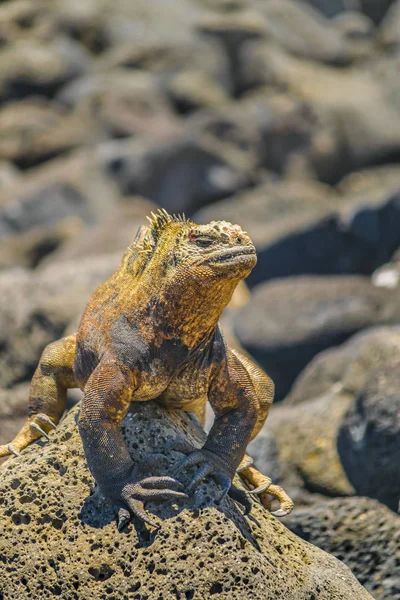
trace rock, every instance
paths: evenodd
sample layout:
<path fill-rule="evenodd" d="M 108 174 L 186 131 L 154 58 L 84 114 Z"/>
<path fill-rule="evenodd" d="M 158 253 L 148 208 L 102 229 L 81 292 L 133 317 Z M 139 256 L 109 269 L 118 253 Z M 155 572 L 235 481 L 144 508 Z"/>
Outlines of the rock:
<path fill-rule="evenodd" d="M 396 260 L 396 254 L 393 261 L 384 265 L 380 268 L 375 271 L 372 276 L 372 281 L 375 286 L 380 287 L 396 288 L 400 286 L 400 256 L 399 252 Z"/>
<path fill-rule="evenodd" d="M 364 395 L 370 379 L 384 379 L 380 374 L 387 372 L 387 365 L 397 364 L 400 348 L 400 326 L 370 328 L 359 333 L 337 348 L 332 348 L 317 355 L 295 382 L 290 394 L 278 405 L 273 405 L 267 422 L 255 440 L 249 445 L 249 451 L 262 471 L 273 475 L 275 481 L 282 485 L 298 505 L 316 503 L 315 493 L 331 496 L 345 496 L 359 493 L 377 498 L 377 487 L 381 489 L 381 502 L 398 492 L 397 477 L 394 473 L 397 463 L 396 429 L 398 408 L 393 401 L 391 424 L 387 432 L 384 426 L 370 427 L 371 433 L 365 436 L 364 451 L 357 455 L 356 434 L 362 432 L 362 427 L 354 426 L 354 413 L 359 405 L 357 398 Z M 350 437 L 350 442 L 339 443 L 344 429 Z M 374 415 L 384 415 L 381 404 L 376 404 Z M 368 493 L 364 482 L 358 489 L 356 482 L 371 481 Z M 378 446 L 386 451 L 379 454 Z M 351 463 L 351 470 L 345 466 Z M 350 473 L 357 473 L 352 479 Z M 353 443 L 354 449 L 348 448 Z"/>
<path fill-rule="evenodd" d="M 197 110 L 207 108 L 212 108 L 227 104 L 229 98 L 222 86 L 217 83 L 210 77 L 200 71 L 191 70 L 178 73 L 170 78 L 166 85 L 166 91 L 176 111 L 180 114 L 185 115 Z"/>
<path fill-rule="evenodd" d="M 295 381 L 289 395 L 285 399 L 285 404 L 297 404 L 326 393 L 333 389 L 340 390 L 354 395 L 361 391 L 365 385 L 371 371 L 384 369 L 388 362 L 400 352 L 400 325 L 387 327 L 378 326 L 365 329 L 351 337 L 348 341 L 337 347 L 328 349 L 316 355 L 313 359 L 301 373 Z"/>
<path fill-rule="evenodd" d="M 252 285 L 274 278 L 305 273 L 328 273 L 345 267 L 345 261 L 349 262 L 348 246 L 345 233 L 341 230 L 338 219 L 333 216 L 337 206 L 338 198 L 330 188 L 316 182 L 299 180 L 279 181 L 271 180 L 249 191 L 242 192 L 232 197 L 204 208 L 194 215 L 194 221 L 204 223 L 214 220 L 223 219 L 233 222 L 238 222 L 248 232 L 256 246 L 259 262 L 247 281 Z M 315 246 L 319 248 L 321 253 L 314 251 Z"/>
<path fill-rule="evenodd" d="M 36 101 L 26 100 L 10 103 L 0 110 L 0 152 L 1 156 L 22 168 L 28 168 L 52 158 L 66 151 L 94 140 L 96 135 L 94 125 L 88 118 L 84 120 L 77 114 L 62 109 L 41 99 Z"/>
<path fill-rule="evenodd" d="M 62 336 L 70 324 L 77 321 L 87 303 L 92 292 L 115 270 L 121 258 L 119 253 L 115 255 L 76 260 L 52 265 L 32 272 L 18 268 L 0 272 L 0 287 L 2 295 L 2 307 L 0 313 L 0 387 L 7 387 L 28 379 L 32 376 L 42 351 L 47 344 Z"/>
<path fill-rule="evenodd" d="M 249 185 L 249 177 L 234 160 L 220 152 L 220 148 L 204 140 L 193 139 L 179 136 L 161 144 L 156 144 L 151 140 L 136 139 L 126 141 L 110 142 L 98 148 L 99 161 L 118 184 L 122 194 L 142 195 L 169 212 L 185 212 L 190 216 L 199 207 L 227 196 L 238 190 Z"/>
<path fill-rule="evenodd" d="M 0 190 L 10 186 L 18 180 L 20 176 L 20 172 L 18 168 L 17 168 L 12 164 L 8 161 L 0 160 Z"/>
<path fill-rule="evenodd" d="M 44 264 L 51 266 L 56 261 L 68 261 L 108 254 L 115 254 L 120 253 L 121 257 L 126 248 L 131 244 L 136 232 L 140 226 L 149 224 L 146 218 L 152 210 L 155 211 L 155 206 L 144 199 L 137 197 L 126 199 L 126 203 L 117 208 L 106 222 L 91 228 L 86 228 L 71 240 L 66 240 L 62 245 L 49 255 Z"/>
<path fill-rule="evenodd" d="M 81 231 L 86 229 L 82 220 L 74 217 L 65 217 L 52 226 L 47 225 L 43 226 L 38 225 L 20 233 L 16 233 L 0 241 L 0 269 L 4 269 L 19 266 L 30 268 L 34 268 L 49 255 L 52 256 L 56 252 L 58 248 L 68 245 L 70 239 L 73 246 L 76 239 Z M 85 256 L 82 253 L 80 257 Z"/>
<path fill-rule="evenodd" d="M 393 166 L 375 170 L 367 175 L 364 171 L 346 178 L 339 186 L 339 194 L 331 188 L 317 182 L 292 179 L 281 181 L 271 180 L 249 191 L 244 192 L 200 210 L 193 218 L 202 222 L 221 219 L 239 222 L 252 238 L 256 246 L 258 254 L 258 264 L 249 277 L 250 286 L 274 278 L 305 274 L 370 274 L 380 265 L 386 263 L 400 244 L 400 231 L 397 225 L 400 215 L 400 194 L 392 192 L 398 189 L 400 171 Z M 373 174 L 377 179 L 373 184 Z"/>
<path fill-rule="evenodd" d="M 60 38 L 50 43 L 45 43 L 31 39 L 22 39 L 0 50 L 0 99 L 5 100 L 17 99 L 30 94 L 34 94 L 52 97 L 60 87 L 73 77 L 83 72 L 88 66 L 88 57 L 78 45 L 67 39 Z"/>
<path fill-rule="evenodd" d="M 327 496 L 345 496 L 354 495 L 355 491 L 342 466 L 337 449 L 337 435 L 343 418 L 353 399 L 351 395 L 333 389 L 320 396 L 307 400 L 295 406 L 284 403 L 272 407 L 267 423 L 254 442 L 249 447 L 249 452 L 258 468 L 269 475 L 275 475 L 274 481 L 284 488 L 298 506 L 316 501 L 313 495 L 317 493 Z"/>
<path fill-rule="evenodd" d="M 400 544 L 400 519 L 384 506 L 373 500 L 356 497 L 354 498 L 341 498 L 329 500 L 310 507 L 297 509 L 285 519 L 285 524 L 290 530 L 303 539 L 334 555 L 345 563 L 376 600 L 392 600 L 400 595 L 400 568 L 398 558 L 398 551 Z"/>
<path fill-rule="evenodd" d="M 345 11 L 350 10 L 358 10 L 359 6 L 359 0 L 305 0 L 307 3 L 312 5 L 319 10 L 328 17 L 332 17 Z"/>
<path fill-rule="evenodd" d="M 327 183 L 335 184 L 348 172 L 372 164 L 388 162 L 397 154 L 400 144 L 400 116 L 397 99 L 383 79 L 388 80 L 388 65 L 393 62 L 391 72 L 395 72 L 398 60 L 382 58 L 377 65 L 373 63 L 362 68 L 356 67 L 338 70 L 331 66 L 314 63 L 286 54 L 279 48 L 259 40 L 246 47 L 247 78 L 247 86 L 264 85 L 286 89 L 296 98 L 309 105 L 327 130 L 332 129 L 336 137 L 337 152 L 334 161 L 322 160 L 323 154 L 317 144 L 314 150 L 320 156 L 312 162 L 316 177 Z M 396 80 L 391 87 L 397 87 Z M 380 110 L 376 112 L 376 106 L 380 106 Z"/>
<path fill-rule="evenodd" d="M 366 327 L 378 324 L 399 322 L 398 293 L 394 290 L 374 287 L 366 277 L 300 277 L 278 280 L 259 285 L 254 291 L 250 303 L 240 311 L 235 324 L 235 330 L 241 344 L 263 367 L 275 382 L 276 396 L 279 400 L 287 394 L 295 378 L 317 353 L 331 346 L 340 344 L 353 334 Z"/>
<path fill-rule="evenodd" d="M 205 36 L 219 42 L 224 50 L 228 61 L 229 74 L 229 78 L 231 85 L 230 91 L 232 96 L 239 96 L 242 91 L 241 72 L 245 67 L 241 59 L 241 47 L 251 40 L 259 39 L 265 37 L 267 31 L 266 22 L 258 12 L 247 10 L 239 10 L 226 14 L 218 14 L 208 15 L 199 20 L 197 27 L 199 32 Z"/>
<path fill-rule="evenodd" d="M 28 407 L 29 384 L 24 383 L 15 386 L 10 389 L 0 389 L 0 444 L 9 443 L 19 431 L 27 417 Z"/>
<path fill-rule="evenodd" d="M 384 17 L 388 10 L 395 0 L 379 0 L 378 2 L 375 0 L 360 0 L 361 10 L 376 23 L 380 23 Z"/>
<path fill-rule="evenodd" d="M 297 56 L 328 63 L 340 65 L 348 64 L 351 60 L 350 47 L 345 37 L 317 10 L 300 2 L 292 0 L 271 0 L 265 4 L 262 11 L 266 19 L 268 36 L 273 39 L 283 48 Z"/>
<path fill-rule="evenodd" d="M 397 0 L 391 6 L 381 23 L 379 31 L 379 40 L 387 47 L 397 49 L 400 44 L 400 2 Z"/>
<path fill-rule="evenodd" d="M 292 179 L 305 179 L 309 174 L 308 158 L 309 148 L 316 133 L 315 128 L 314 117 L 304 104 L 281 93 L 274 94 L 259 91 L 247 93 L 241 100 L 193 116 L 187 125 L 192 135 L 212 138 L 214 145 L 223 146 L 230 155 L 234 153 L 243 165 L 250 169 L 255 179 L 268 178 L 270 170 L 282 176 L 286 175 Z"/>
<path fill-rule="evenodd" d="M 39 443 L 26 450 L 18 460 L 8 462 L 1 470 L 0 540 L 1 554 L 9 567 L 0 574 L 0 587 L 10 599 L 24 600 L 33 594 L 38 600 L 57 594 L 78 599 L 98 598 L 100 594 L 112 594 L 113 598 L 138 597 L 191 597 L 228 596 L 233 599 L 246 597 L 267 600 L 283 597 L 287 600 L 306 600 L 313 596 L 323 600 L 366 600 L 371 597 L 342 563 L 313 546 L 303 542 L 258 505 L 254 506 L 251 517 L 245 518 L 240 509 L 228 498 L 217 507 L 212 499 L 217 489 L 213 482 L 201 483 L 193 499 L 178 505 L 162 504 L 157 507 L 149 504 L 147 508 L 162 518 L 160 531 L 150 532 L 143 524 L 135 523 L 121 534 L 117 532 L 112 509 L 99 495 L 88 497 L 94 483 L 87 469 L 76 424 L 77 409 L 73 409 L 52 437 L 53 443 L 43 446 Z M 167 439 L 187 437 L 198 445 L 204 435 L 193 418 L 181 413 L 163 410 L 152 403 L 136 403 L 124 421 L 123 430 L 133 459 L 140 462 L 148 452 L 164 450 Z M 182 455 L 173 452 L 162 471 L 172 469 Z"/>
<path fill-rule="evenodd" d="M 179 126 L 173 114 L 166 95 L 162 92 L 155 76 L 139 70 L 115 69 L 110 72 L 89 74 L 76 78 L 61 89 L 56 99 L 66 107 L 74 108 L 82 121 L 92 120 L 94 115 L 97 122 L 109 137 L 128 137 L 134 135 L 147 135 L 160 141 L 179 130 Z"/>
<path fill-rule="evenodd" d="M 345 415 L 338 434 L 338 449 L 343 466 L 349 479 L 359 494 L 376 498 L 394 511 L 400 510 L 400 481 L 398 476 L 400 459 L 400 396 L 399 392 L 400 374 L 400 362 L 398 352 L 389 358 L 385 367 L 370 371 L 370 376 Z"/>
<path fill-rule="evenodd" d="M 117 204 L 119 197 L 116 187 L 102 170 L 92 152 L 79 150 L 67 158 L 61 157 L 30 170 L 26 176 L 18 180 L 12 185 L 0 191 L 0 238 L 27 231 L 33 227 L 52 226 L 66 217 L 77 217 L 90 225 L 107 219 Z"/>

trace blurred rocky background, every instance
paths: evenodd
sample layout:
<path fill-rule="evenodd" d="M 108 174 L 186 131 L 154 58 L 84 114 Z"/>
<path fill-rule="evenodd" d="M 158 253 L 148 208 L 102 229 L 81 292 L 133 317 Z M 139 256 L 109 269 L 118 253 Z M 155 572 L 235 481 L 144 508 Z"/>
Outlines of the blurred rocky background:
<path fill-rule="evenodd" d="M 400 598 L 400 526 L 398 512 L 400 494 L 400 0 L 12 0 L 0 3 L 0 444 L 14 437 L 26 413 L 29 382 L 45 344 L 75 329 L 90 292 L 111 273 L 144 217 L 157 206 L 192 217 L 199 222 L 220 219 L 239 223 L 254 238 L 260 262 L 222 318 L 227 338 L 250 353 L 276 381 L 276 401 L 266 426 L 251 448 L 259 466 L 293 495 L 298 507 L 284 522 L 294 532 L 345 561 L 376 600 Z"/>

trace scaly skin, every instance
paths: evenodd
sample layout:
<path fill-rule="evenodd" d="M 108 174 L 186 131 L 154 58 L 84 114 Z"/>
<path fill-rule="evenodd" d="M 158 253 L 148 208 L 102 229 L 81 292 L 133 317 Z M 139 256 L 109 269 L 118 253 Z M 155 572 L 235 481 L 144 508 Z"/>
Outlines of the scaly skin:
<path fill-rule="evenodd" d="M 20 453 L 23 448 L 55 427 L 64 412 L 67 388 L 79 387 L 84 391 L 79 420 L 79 428 L 89 468 L 102 492 L 113 501 L 119 516 L 119 528 L 126 523 L 131 513 L 154 525 L 143 504 L 148 500 L 184 497 L 183 486 L 173 477 L 143 477 L 143 471 L 133 464 L 119 428 L 131 402 L 155 399 L 166 406 L 194 412 L 203 421 L 206 402 L 210 402 L 216 418 L 202 449 L 180 448 L 186 455 L 175 476 L 184 468 L 199 465 L 186 492 L 211 474 L 222 486 L 221 498 L 227 493 L 250 510 L 251 504 L 246 494 L 231 484 L 237 469 L 250 488 L 268 508 L 271 494 L 280 500 L 281 507 L 275 514 L 283 517 L 294 505 L 286 494 L 252 466 L 252 459 L 245 453 L 248 442 L 257 435 L 266 420 L 274 392 L 273 384 L 269 377 L 247 357 L 227 346 L 220 332 L 218 321 L 237 284 L 249 274 L 256 263 L 256 251 L 248 235 L 237 226 L 222 221 L 198 226 L 182 217 L 171 216 L 161 209 L 150 221 L 150 226 L 140 230 L 115 273 L 95 291 L 84 312 L 77 334 L 52 343 L 44 351 L 31 383 L 28 420 L 11 444 L 0 447 L 0 456 Z"/>

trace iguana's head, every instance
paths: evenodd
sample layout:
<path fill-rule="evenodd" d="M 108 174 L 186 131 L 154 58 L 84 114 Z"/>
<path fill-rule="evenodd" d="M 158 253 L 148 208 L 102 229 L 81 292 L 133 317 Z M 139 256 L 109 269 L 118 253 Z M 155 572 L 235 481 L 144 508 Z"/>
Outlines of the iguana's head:
<path fill-rule="evenodd" d="M 248 276 L 257 261 L 255 248 L 250 238 L 239 226 L 223 221 L 215 221 L 202 225 L 198 225 L 182 216 L 170 215 L 164 210 L 160 210 L 149 219 L 150 226 L 144 230 L 136 242 L 136 246 L 138 254 L 138 266 L 142 271 L 156 267 L 165 279 L 175 279 L 183 276 L 187 283 L 199 281 L 206 286 L 215 281 L 220 285 L 222 280 L 237 282 Z"/>
<path fill-rule="evenodd" d="M 149 219 L 151 226 L 141 229 L 125 255 L 118 276 L 119 285 L 133 285 L 134 302 L 136 307 L 142 306 L 146 314 L 150 309 L 159 323 L 165 322 L 164 336 L 179 336 L 187 347 L 193 347 L 214 329 L 224 308 L 229 303 L 236 285 L 250 273 L 257 261 L 255 248 L 247 234 L 238 226 L 222 221 L 201 225 L 197 225 L 181 216 L 169 215 L 165 210 L 160 210 Z M 130 276 L 126 277 L 127 270 Z"/>

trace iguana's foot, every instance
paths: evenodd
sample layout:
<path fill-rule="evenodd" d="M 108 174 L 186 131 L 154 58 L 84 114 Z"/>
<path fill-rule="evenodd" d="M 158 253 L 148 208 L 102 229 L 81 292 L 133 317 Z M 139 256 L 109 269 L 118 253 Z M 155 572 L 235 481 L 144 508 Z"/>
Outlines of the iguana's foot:
<path fill-rule="evenodd" d="M 251 502 L 246 492 L 233 485 L 232 478 L 223 461 L 215 454 L 209 450 L 205 449 L 198 449 L 192 446 L 187 442 L 176 442 L 170 448 L 188 455 L 180 462 L 175 474 L 176 477 L 183 469 L 198 465 L 199 467 L 190 482 L 186 487 L 187 492 L 192 492 L 197 485 L 208 476 L 212 476 L 221 487 L 221 493 L 217 500 L 220 501 L 227 495 L 241 504 L 244 508 L 245 515 L 249 513 L 251 509 Z"/>
<path fill-rule="evenodd" d="M 183 493 L 184 486 L 180 482 L 173 478 L 168 476 L 150 476 L 137 481 L 130 482 L 123 486 L 120 497 L 122 502 L 117 502 L 114 506 L 118 513 L 118 530 L 121 531 L 130 520 L 132 514 L 157 529 L 160 527 L 158 523 L 150 517 L 144 507 L 145 503 L 151 501 L 159 501 L 174 498 L 188 498 L 187 494 Z"/>
<path fill-rule="evenodd" d="M 249 494 L 254 494 L 258 495 L 263 506 L 269 510 L 274 516 L 283 517 L 289 514 L 292 510 L 294 506 L 293 502 L 283 489 L 281 486 L 273 485 L 270 478 L 264 475 L 254 467 L 240 464 L 238 471 L 245 482 L 250 488 Z M 280 508 L 275 511 L 271 511 L 271 496 L 280 502 Z"/>
<path fill-rule="evenodd" d="M 114 508 L 117 514 L 117 522 L 118 530 L 122 531 L 126 525 L 130 522 L 133 515 L 157 529 L 161 526 L 153 519 L 149 515 L 144 506 L 146 502 L 153 501 L 158 501 L 176 498 L 189 498 L 183 491 L 185 487 L 177 480 L 172 477 L 166 476 L 155 476 L 153 475 L 142 477 L 146 472 L 150 472 L 157 468 L 167 458 L 164 454 L 156 453 L 147 455 L 140 466 L 140 470 L 136 468 L 132 475 L 131 480 L 122 487 L 119 497 L 114 503 Z"/>
<path fill-rule="evenodd" d="M 50 417 L 43 413 L 39 413 L 28 418 L 18 434 L 12 441 L 11 443 L 1 446 L 0 447 L 0 457 L 7 456 L 13 454 L 18 457 L 23 449 L 30 444 L 43 436 L 48 440 L 50 439 L 48 434 L 51 430 L 56 428 L 56 423 L 52 421 Z"/>

